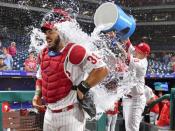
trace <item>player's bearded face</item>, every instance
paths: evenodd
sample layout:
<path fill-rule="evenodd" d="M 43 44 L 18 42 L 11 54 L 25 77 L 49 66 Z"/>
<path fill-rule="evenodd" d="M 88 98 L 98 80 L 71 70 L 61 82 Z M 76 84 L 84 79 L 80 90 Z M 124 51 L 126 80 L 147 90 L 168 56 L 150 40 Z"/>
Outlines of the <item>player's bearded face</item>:
<path fill-rule="evenodd" d="M 54 50 L 58 49 L 58 46 L 60 42 L 60 39 L 58 31 L 55 29 L 51 29 L 53 30 L 47 30 L 45 34 L 46 34 L 46 37 L 47 45 L 50 50 Z"/>

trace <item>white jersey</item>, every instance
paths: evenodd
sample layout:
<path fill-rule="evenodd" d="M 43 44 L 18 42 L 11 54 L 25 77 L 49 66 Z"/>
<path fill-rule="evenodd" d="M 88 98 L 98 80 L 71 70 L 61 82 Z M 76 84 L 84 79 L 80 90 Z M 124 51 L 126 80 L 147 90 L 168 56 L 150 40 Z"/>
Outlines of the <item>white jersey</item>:
<path fill-rule="evenodd" d="M 144 94 L 145 78 L 146 73 L 148 65 L 148 62 L 146 58 L 142 59 L 135 58 L 133 55 L 133 54 L 135 50 L 135 48 L 131 45 L 130 44 L 129 50 L 128 50 L 130 54 L 130 60 L 129 67 L 128 69 L 130 73 L 132 78 L 133 78 L 132 82 L 134 83 L 133 87 L 131 89 L 131 93 L 129 93 L 133 96 L 135 96 L 139 95 Z"/>
<path fill-rule="evenodd" d="M 66 59 L 65 60 L 64 65 L 65 69 L 64 67 L 65 72 L 69 72 L 71 74 L 70 77 L 68 76 L 71 81 L 72 81 L 73 85 L 78 85 L 81 81 L 86 79 L 88 75 L 93 69 L 102 67 L 106 65 L 98 55 L 94 52 L 92 52 L 85 48 L 86 52 L 85 56 L 81 62 L 80 64 L 76 65 L 72 64 L 69 60 L 69 56 L 71 49 L 77 44 L 73 45 L 69 51 L 69 52 Z M 53 110 L 58 109 L 60 109 L 72 104 L 77 103 L 77 92 L 75 90 L 71 90 L 69 94 L 64 98 L 63 98 L 55 103 L 48 104 L 48 107 Z M 39 70 L 37 72 L 37 77 L 38 79 L 42 79 L 41 73 L 41 69 L 39 67 Z M 60 50 L 63 51 L 64 49 Z"/>

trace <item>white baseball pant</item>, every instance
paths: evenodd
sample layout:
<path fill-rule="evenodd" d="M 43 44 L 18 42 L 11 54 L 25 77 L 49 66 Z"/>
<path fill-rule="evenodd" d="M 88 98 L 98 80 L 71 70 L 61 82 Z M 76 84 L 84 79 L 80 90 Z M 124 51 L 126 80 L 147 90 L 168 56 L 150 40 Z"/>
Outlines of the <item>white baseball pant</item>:
<path fill-rule="evenodd" d="M 125 125 L 126 131 L 139 131 L 140 123 L 142 119 L 142 114 L 144 110 L 146 103 L 146 99 L 144 95 L 142 95 L 135 98 L 123 98 L 123 113 L 125 121 Z"/>
<path fill-rule="evenodd" d="M 85 119 L 83 111 L 78 107 L 78 105 L 77 104 L 74 108 L 68 111 L 66 111 L 58 113 L 52 113 L 51 110 L 47 109 L 45 114 L 44 121 L 43 131 L 83 131 L 85 127 Z"/>
<path fill-rule="evenodd" d="M 107 124 L 106 131 L 115 131 L 115 127 L 117 119 L 117 114 L 113 115 L 109 115 L 108 113 L 107 118 Z"/>
<path fill-rule="evenodd" d="M 150 112 L 149 116 L 150 114 L 150 124 L 155 124 L 159 115 L 159 114 L 152 112 Z"/>

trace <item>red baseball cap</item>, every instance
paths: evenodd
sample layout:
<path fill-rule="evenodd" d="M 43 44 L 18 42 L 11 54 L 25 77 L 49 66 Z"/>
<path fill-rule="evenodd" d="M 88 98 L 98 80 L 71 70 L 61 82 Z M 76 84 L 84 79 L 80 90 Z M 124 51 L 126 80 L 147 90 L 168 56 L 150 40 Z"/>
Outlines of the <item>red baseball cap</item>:
<path fill-rule="evenodd" d="M 136 46 L 135 45 L 135 49 L 137 52 L 141 52 L 147 55 L 149 55 L 150 51 L 150 46 L 146 43 L 143 42 L 141 43 Z"/>
<path fill-rule="evenodd" d="M 55 8 L 53 10 L 45 15 L 42 21 L 41 28 L 42 32 L 45 32 L 46 30 L 53 29 L 55 23 L 61 23 L 67 21 L 71 19 L 68 13 L 69 12 L 64 11 L 63 9 Z"/>

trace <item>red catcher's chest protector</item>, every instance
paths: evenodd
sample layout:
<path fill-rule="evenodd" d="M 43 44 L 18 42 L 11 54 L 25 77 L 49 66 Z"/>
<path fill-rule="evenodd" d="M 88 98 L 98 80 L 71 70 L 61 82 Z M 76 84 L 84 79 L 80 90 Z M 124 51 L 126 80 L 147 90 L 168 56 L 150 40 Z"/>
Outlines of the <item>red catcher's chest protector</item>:
<path fill-rule="evenodd" d="M 46 48 L 44 49 L 41 55 L 41 60 L 40 58 L 42 81 L 42 94 L 44 98 L 47 103 L 54 103 L 59 100 L 67 96 L 69 93 L 73 85 L 71 81 L 67 76 L 65 72 L 64 65 L 65 60 L 69 51 L 73 44 L 71 43 L 65 47 L 65 49 L 57 56 L 51 57 L 48 55 L 48 51 L 50 51 Z"/>

